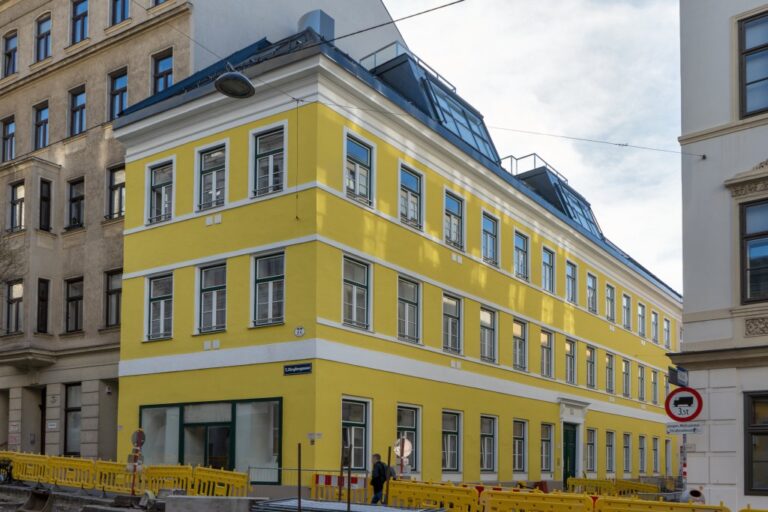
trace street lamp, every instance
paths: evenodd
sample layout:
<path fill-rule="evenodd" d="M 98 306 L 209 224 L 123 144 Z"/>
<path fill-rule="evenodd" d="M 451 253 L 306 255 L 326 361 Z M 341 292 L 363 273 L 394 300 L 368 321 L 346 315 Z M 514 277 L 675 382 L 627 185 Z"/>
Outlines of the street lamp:
<path fill-rule="evenodd" d="M 247 98 L 255 94 L 255 89 L 250 79 L 240 72 L 236 70 L 227 62 L 227 71 L 216 78 L 214 85 L 217 90 L 226 96 L 239 99 Z"/>

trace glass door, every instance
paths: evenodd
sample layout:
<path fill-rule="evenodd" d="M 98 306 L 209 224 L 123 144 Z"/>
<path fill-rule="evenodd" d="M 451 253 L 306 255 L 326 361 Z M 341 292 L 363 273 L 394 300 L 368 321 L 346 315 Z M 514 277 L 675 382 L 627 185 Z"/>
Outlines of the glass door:
<path fill-rule="evenodd" d="M 202 425 L 185 425 L 184 430 L 184 454 L 183 463 L 194 466 L 200 465 L 219 469 L 232 469 L 231 450 L 231 425 L 204 424 Z"/>

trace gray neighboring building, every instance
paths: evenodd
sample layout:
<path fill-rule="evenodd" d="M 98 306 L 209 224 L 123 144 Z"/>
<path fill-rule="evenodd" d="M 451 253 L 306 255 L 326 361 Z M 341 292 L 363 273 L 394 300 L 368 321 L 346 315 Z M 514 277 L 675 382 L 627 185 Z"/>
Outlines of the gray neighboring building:
<path fill-rule="evenodd" d="M 700 391 L 704 399 L 704 433 L 689 436 L 688 475 L 689 487 L 702 487 L 708 504 L 723 501 L 732 510 L 744 509 L 748 503 L 759 509 L 768 509 L 768 3 L 756 0 L 680 0 L 682 100 L 682 133 L 680 141 L 684 153 L 706 154 L 706 159 L 694 156 L 682 156 L 684 291 L 684 321 L 685 337 L 681 353 L 671 355 L 673 361 L 689 370 L 690 385 Z"/>
<path fill-rule="evenodd" d="M 295 33 L 302 14 L 321 8 L 335 18 L 335 34 L 344 34 L 392 20 L 381 0 L 357 0 L 352 8 L 347 0 L 292 0 L 279 3 L 263 0 L 0 0 L 0 130 L 0 222 L 4 231 L 0 252 L 13 254 L 14 267 L 1 278 L 0 343 L 0 449 L 123 460 L 126 454 L 116 454 L 118 384 L 124 196 L 123 149 L 112 137 L 112 120 L 126 108 L 265 36 L 273 42 Z M 394 40 L 404 44 L 394 24 L 339 41 L 335 44 L 358 59 Z M 6 266 L 0 253 L 0 268 Z"/>

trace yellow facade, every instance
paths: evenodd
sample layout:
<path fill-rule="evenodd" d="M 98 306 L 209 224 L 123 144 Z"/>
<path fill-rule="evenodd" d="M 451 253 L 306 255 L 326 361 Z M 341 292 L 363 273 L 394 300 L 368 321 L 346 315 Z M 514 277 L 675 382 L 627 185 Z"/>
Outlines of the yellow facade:
<path fill-rule="evenodd" d="M 578 425 L 576 469 L 599 477 L 677 474 L 677 443 L 664 432 L 664 376 L 670 362 L 664 353 L 678 348 L 680 304 L 606 256 L 589 257 L 601 251 L 562 223 L 556 232 L 534 216 L 537 206 L 510 193 L 487 177 L 473 178 L 474 169 L 433 169 L 416 144 L 396 144 L 380 132 L 370 131 L 330 106 L 315 102 L 247 122 L 137 158 L 128 163 L 118 454 L 129 453 L 131 432 L 140 426 L 141 406 L 280 398 L 281 424 L 275 463 L 285 468 L 296 468 L 296 443 L 304 443 L 304 467 L 332 470 L 340 465 L 343 398 L 367 404 L 365 460 L 374 452 L 385 453 L 397 438 L 397 405 L 411 405 L 418 410 L 416 474 L 426 480 L 563 480 L 564 423 Z M 284 253 L 285 322 L 254 328 L 254 257 Z M 285 129 L 285 187 L 275 194 L 252 198 L 250 177 L 254 174 L 252 139 L 265 127 Z M 196 212 L 195 184 L 200 147 L 227 145 L 226 204 L 211 211 Z M 226 263 L 226 329 L 200 334 L 200 268 L 213 263 Z M 352 135 L 372 148 L 373 204 L 366 207 L 344 195 L 345 141 Z M 369 322 L 366 330 L 343 322 L 343 261 L 346 256 L 368 265 Z M 166 274 L 173 275 L 173 333 L 167 340 L 147 341 L 149 278 Z M 174 205 L 171 220 L 147 225 L 148 172 L 165 161 L 174 164 Z M 403 165 L 422 175 L 423 232 L 399 221 L 399 171 Z M 419 283 L 419 343 L 398 340 L 398 277 Z M 444 193 L 448 189 L 464 200 L 465 252 L 444 243 Z M 442 471 L 442 411 L 460 412 L 459 471 Z M 443 351 L 443 293 L 461 298 L 461 354 Z M 487 212 L 499 219 L 499 266 L 483 263 L 481 252 L 481 212 Z M 495 311 L 496 361 L 480 359 L 480 307 Z M 493 468 L 484 472 L 480 468 L 480 416 L 495 417 Z M 515 230 L 528 236 L 529 280 L 513 274 L 513 238 Z M 527 326 L 527 366 L 514 368 L 513 319 Z M 555 252 L 555 293 L 542 290 L 542 248 Z M 553 377 L 541 376 L 541 330 L 553 334 Z M 525 421 L 523 466 L 514 471 L 513 421 Z M 541 423 L 553 425 L 551 471 L 542 471 Z M 578 266 L 577 305 L 565 301 L 566 260 Z M 566 383 L 566 340 L 576 342 L 576 382 Z M 587 311 L 587 272 L 598 277 L 598 313 Z M 605 284 L 615 286 L 615 323 L 606 319 Z M 587 347 L 595 349 L 595 388 L 587 387 Z M 311 374 L 284 375 L 284 365 L 311 361 Z M 623 329 L 621 295 L 631 296 L 631 330 Z M 614 392 L 606 391 L 606 353 L 614 354 Z M 606 432 L 614 432 L 614 472 L 607 472 Z M 631 434 L 631 471 L 624 473 L 623 434 Z M 589 467 L 586 431 L 595 430 L 595 468 Z M 637 303 L 646 305 L 646 338 L 638 335 Z M 623 396 L 622 362 L 631 361 L 629 397 Z M 639 400 L 639 365 L 645 366 L 645 401 Z M 645 471 L 640 471 L 639 436 L 646 436 Z M 658 312 L 658 343 L 651 339 L 651 311 Z M 658 399 L 653 403 L 651 371 L 658 371 Z M 670 348 L 664 348 L 664 320 L 669 320 Z M 658 439 L 658 463 L 654 469 L 653 438 Z M 319 432 L 323 436 L 310 446 L 307 434 Z"/>

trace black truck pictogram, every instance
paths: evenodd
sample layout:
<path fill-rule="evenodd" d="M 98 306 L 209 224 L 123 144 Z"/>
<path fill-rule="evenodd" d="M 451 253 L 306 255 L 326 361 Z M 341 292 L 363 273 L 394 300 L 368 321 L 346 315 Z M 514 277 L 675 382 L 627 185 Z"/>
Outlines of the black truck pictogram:
<path fill-rule="evenodd" d="M 682 397 L 678 397 L 673 400 L 673 406 L 677 407 L 680 406 L 691 406 L 693 405 L 694 397 L 692 396 L 680 396 Z"/>

